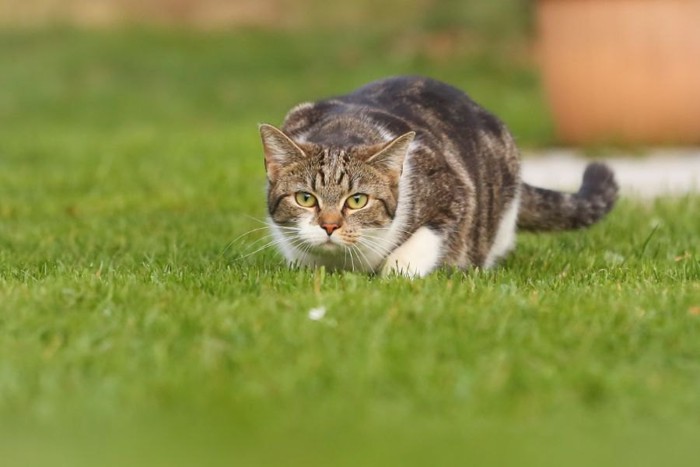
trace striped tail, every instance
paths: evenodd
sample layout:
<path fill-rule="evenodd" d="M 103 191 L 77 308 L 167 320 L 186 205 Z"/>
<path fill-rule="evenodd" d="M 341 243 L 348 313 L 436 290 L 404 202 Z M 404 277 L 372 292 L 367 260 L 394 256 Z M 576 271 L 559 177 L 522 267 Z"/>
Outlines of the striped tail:
<path fill-rule="evenodd" d="M 518 228 L 522 230 L 537 231 L 547 231 L 577 229 L 587 227 L 601 220 L 613 207 L 617 198 L 618 188 L 613 172 L 606 165 L 598 163 L 590 163 L 584 173 L 581 187 L 577 193 L 565 193 L 531 186 L 523 182 L 522 187 L 521 204 L 518 220 Z"/>

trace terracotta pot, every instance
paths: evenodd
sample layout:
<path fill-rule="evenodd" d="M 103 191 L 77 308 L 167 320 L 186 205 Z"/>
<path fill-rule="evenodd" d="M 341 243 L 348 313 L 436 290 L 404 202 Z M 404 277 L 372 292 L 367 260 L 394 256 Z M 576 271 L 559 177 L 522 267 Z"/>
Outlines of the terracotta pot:
<path fill-rule="evenodd" d="M 545 86 L 559 137 L 565 143 L 700 144 L 700 0 L 538 0 L 537 11 L 539 50 Z"/>

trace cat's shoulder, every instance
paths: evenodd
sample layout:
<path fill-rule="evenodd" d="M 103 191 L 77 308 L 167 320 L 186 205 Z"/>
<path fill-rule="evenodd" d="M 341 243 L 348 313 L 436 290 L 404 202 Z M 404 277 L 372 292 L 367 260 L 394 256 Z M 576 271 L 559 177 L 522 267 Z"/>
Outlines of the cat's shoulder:
<path fill-rule="evenodd" d="M 343 105 L 343 103 L 336 99 L 328 99 L 315 102 L 305 102 L 295 106 L 287 112 L 282 125 L 282 129 L 289 134 L 293 134 L 308 128 L 329 114 L 333 112 L 333 109 Z"/>

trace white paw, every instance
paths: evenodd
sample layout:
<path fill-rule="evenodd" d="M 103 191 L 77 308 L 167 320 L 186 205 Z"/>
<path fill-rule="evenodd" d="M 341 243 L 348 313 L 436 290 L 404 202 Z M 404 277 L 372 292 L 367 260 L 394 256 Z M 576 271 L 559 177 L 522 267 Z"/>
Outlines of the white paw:
<path fill-rule="evenodd" d="M 423 277 L 430 273 L 438 266 L 442 253 L 442 238 L 436 233 L 426 227 L 421 227 L 404 243 L 393 251 L 387 258 L 382 269 L 382 275 L 402 275 L 408 277 Z"/>

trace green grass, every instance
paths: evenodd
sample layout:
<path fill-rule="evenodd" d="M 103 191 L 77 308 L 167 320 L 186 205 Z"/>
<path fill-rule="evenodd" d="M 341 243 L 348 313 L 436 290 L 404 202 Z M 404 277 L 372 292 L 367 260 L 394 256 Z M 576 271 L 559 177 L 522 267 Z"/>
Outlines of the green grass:
<path fill-rule="evenodd" d="M 0 41 L 0 409 L 0 449 L 5 465 L 215 465 L 269 463 L 361 465 L 475 463 L 534 465 L 658 465 L 683 464 L 693 453 L 700 428 L 700 244 L 700 199 L 662 200 L 648 205 L 625 199 L 604 223 L 584 232 L 520 237 L 518 249 L 500 268 L 485 272 L 441 272 L 419 281 L 291 270 L 269 249 L 250 256 L 265 234 L 257 229 L 264 214 L 264 179 L 256 122 L 279 122 L 285 109 L 301 99 L 342 92 L 374 76 L 417 71 L 453 80 L 499 113 L 525 142 L 534 146 L 551 142 L 533 70 L 503 57 L 464 56 L 452 61 L 380 53 L 391 40 L 371 35 L 348 39 L 252 32 L 207 37 L 143 31 L 100 33 L 55 32 L 3 34 Z M 309 308 L 326 306 L 322 321 L 308 319 Z"/>

